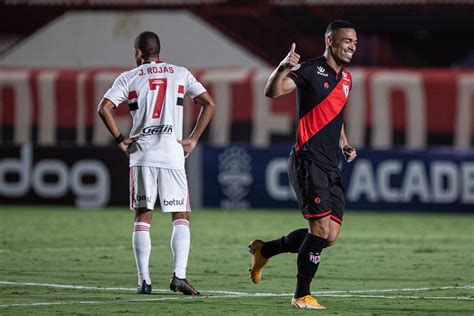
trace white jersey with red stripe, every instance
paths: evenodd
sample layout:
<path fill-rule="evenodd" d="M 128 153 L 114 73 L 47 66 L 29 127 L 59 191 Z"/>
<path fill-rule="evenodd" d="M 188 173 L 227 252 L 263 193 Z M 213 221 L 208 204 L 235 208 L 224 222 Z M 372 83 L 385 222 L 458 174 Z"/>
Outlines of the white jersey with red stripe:
<path fill-rule="evenodd" d="M 184 170 L 184 151 L 178 140 L 182 140 L 183 126 L 183 99 L 186 94 L 193 99 L 206 91 L 205 89 L 186 68 L 162 62 L 158 61 L 147 63 L 119 75 L 104 97 L 117 106 L 127 101 L 133 121 L 129 137 L 138 139 L 130 148 L 130 166 L 145 166 Z"/>

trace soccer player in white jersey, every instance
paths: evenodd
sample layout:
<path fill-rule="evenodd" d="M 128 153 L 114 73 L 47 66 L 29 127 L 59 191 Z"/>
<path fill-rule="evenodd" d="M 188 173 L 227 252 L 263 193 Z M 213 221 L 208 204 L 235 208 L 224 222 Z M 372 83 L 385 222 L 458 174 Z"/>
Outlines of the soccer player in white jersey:
<path fill-rule="evenodd" d="M 171 291 L 179 291 L 186 295 L 199 295 L 186 279 L 186 272 L 190 243 L 189 214 L 190 210 L 187 183 L 184 164 L 185 158 L 191 153 L 211 118 L 215 107 L 213 99 L 205 89 L 186 68 L 159 61 L 160 45 L 159 37 L 154 32 L 142 32 L 135 40 L 135 58 L 137 67 L 118 76 L 98 106 L 98 113 L 120 148 L 130 158 L 130 208 L 135 211 L 135 221 L 132 239 L 138 274 L 138 294 L 151 294 L 151 282 L 149 270 L 149 259 L 151 251 L 150 228 L 152 220 L 152 212 L 157 198 L 163 212 L 170 212 L 173 229 L 171 239 L 174 269 L 170 284 Z M 202 107 L 193 130 L 187 138 L 182 138 L 183 120 L 183 99 L 186 94 Z M 127 100 L 133 123 L 128 137 L 123 136 L 112 115 L 113 110 Z"/>

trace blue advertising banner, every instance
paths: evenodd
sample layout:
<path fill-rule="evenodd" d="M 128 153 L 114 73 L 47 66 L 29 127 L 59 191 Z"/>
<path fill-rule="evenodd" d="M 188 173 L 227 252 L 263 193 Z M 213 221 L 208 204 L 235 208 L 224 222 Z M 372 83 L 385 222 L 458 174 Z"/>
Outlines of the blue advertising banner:
<path fill-rule="evenodd" d="M 393 149 L 384 151 L 359 150 L 357 159 L 349 164 L 341 162 L 342 176 L 346 191 L 347 210 L 392 210 L 458 212 L 474 212 L 474 150 L 462 151 L 450 149 L 437 149 L 418 151 Z M 0 204 L 69 204 L 84 208 L 104 207 L 108 205 L 128 205 L 128 165 L 125 157 L 114 147 L 55 148 L 25 145 L 23 146 L 4 146 L 0 154 Z M 257 208 L 284 209 L 298 209 L 296 197 L 288 181 L 287 168 L 290 146 L 274 146 L 263 148 L 247 146 L 212 147 L 204 146 L 194 153 L 187 170 L 191 197 L 195 207 L 211 207 L 233 209 Z"/>
<path fill-rule="evenodd" d="M 474 211 L 474 151 L 459 151 L 447 149 L 416 151 L 398 149 L 385 151 L 359 150 L 357 159 L 349 164 L 341 163 L 343 181 L 346 189 L 347 209 L 376 210 L 395 210 L 469 212 Z M 203 152 L 203 206 L 236 209 L 256 207 L 257 208 L 297 208 L 296 196 L 288 182 L 287 170 L 288 146 L 280 147 L 259 148 L 248 146 L 214 147 L 205 146 Z"/>
<path fill-rule="evenodd" d="M 94 147 L 90 146 L 78 147 L 41 147 L 29 145 L 20 146 L 2 146 L 0 153 L 0 204 L 42 204 L 73 205 L 79 208 L 101 208 L 110 205 L 122 205 L 125 209 L 129 206 L 128 181 L 128 162 L 125 156 L 115 147 Z"/>
<path fill-rule="evenodd" d="M 379 151 L 367 150 L 359 151 L 356 161 L 350 164 L 345 164 L 342 172 L 343 180 L 346 185 L 346 197 L 348 208 L 361 209 L 421 210 L 436 211 L 474 212 L 474 151 L 461 151 L 449 149 L 443 149 L 416 151 L 398 149 L 400 150 Z"/>
<path fill-rule="evenodd" d="M 203 207 L 237 208 L 249 208 L 253 207 L 270 208 L 293 208 L 297 206 L 296 197 L 289 183 L 287 173 L 287 162 L 289 151 L 288 146 L 272 147 L 261 149 L 249 146 L 234 146 L 219 148 L 205 146 L 203 152 L 203 188 Z"/>

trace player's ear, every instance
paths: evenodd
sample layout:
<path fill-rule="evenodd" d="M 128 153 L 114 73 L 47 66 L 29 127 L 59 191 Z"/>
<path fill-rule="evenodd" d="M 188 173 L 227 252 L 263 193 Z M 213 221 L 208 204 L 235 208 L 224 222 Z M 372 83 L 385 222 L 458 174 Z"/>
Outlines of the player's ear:
<path fill-rule="evenodd" d="M 137 48 L 136 50 L 135 48 L 135 58 L 138 59 L 142 59 L 143 55 L 141 50 Z"/>
<path fill-rule="evenodd" d="M 334 42 L 333 39 L 332 35 L 331 34 L 327 36 L 326 39 L 326 46 L 328 47 L 332 47 Z"/>
<path fill-rule="evenodd" d="M 143 54 L 141 50 L 139 49 L 135 49 L 135 57 L 134 55 L 136 64 L 138 66 L 142 65 L 143 61 Z"/>

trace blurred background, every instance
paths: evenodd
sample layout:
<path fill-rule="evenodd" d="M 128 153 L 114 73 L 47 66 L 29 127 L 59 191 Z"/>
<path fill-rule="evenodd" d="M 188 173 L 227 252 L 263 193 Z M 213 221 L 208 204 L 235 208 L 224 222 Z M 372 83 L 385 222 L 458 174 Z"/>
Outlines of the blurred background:
<path fill-rule="evenodd" d="M 134 67 L 133 42 L 136 35 L 147 29 L 160 35 L 162 46 L 161 60 L 189 68 L 215 98 L 217 106 L 215 115 L 198 148 L 187 161 L 192 206 L 233 209 L 264 208 L 296 208 L 296 200 L 287 180 L 287 158 L 295 137 L 295 94 L 272 100 L 264 97 L 263 90 L 269 75 L 295 42 L 303 60 L 320 56 L 324 50 L 324 30 L 333 19 L 347 19 L 356 25 L 359 41 L 357 53 L 348 69 L 353 75 L 353 86 L 345 113 L 346 129 L 350 143 L 358 149 L 358 159 L 350 164 L 341 164 L 346 190 L 348 210 L 402 210 L 411 211 L 474 212 L 474 1 L 438 0 L 361 0 L 299 0 L 240 1 L 210 0 L 137 0 L 133 1 L 81 0 L 4 0 L 0 6 L 0 185 L 0 204 L 46 204 L 71 205 L 80 208 L 99 208 L 111 205 L 128 207 L 128 165 L 97 115 L 96 106 L 105 92 L 119 73 Z M 200 109 L 188 99 L 185 108 L 185 130 L 190 131 Z M 116 116 L 123 132 L 128 131 L 130 123 L 127 107 L 119 107 Z"/>

